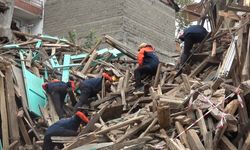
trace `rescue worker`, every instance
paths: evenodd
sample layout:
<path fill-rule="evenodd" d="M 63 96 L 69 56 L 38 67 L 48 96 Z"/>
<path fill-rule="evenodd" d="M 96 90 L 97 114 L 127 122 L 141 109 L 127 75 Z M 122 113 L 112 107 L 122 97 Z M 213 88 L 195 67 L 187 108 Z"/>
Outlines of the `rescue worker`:
<path fill-rule="evenodd" d="M 203 26 L 199 25 L 193 25 L 184 30 L 183 35 L 182 33 L 179 37 L 180 40 L 184 41 L 184 49 L 180 57 L 180 64 L 178 65 L 183 65 L 186 61 L 190 55 L 191 54 L 191 50 L 194 44 L 202 42 L 205 38 L 207 36 L 208 32 Z"/>
<path fill-rule="evenodd" d="M 136 88 L 139 92 L 141 90 L 140 88 L 144 86 L 142 82 L 141 83 L 142 78 L 147 77 L 145 76 L 150 75 L 152 76 L 156 74 L 157 69 L 159 62 L 159 60 L 155 53 L 155 51 L 152 45 L 145 43 L 143 43 L 139 45 L 138 50 L 137 60 L 139 65 L 135 70 L 134 72 L 135 84 L 135 90 Z"/>
<path fill-rule="evenodd" d="M 65 115 L 63 108 L 65 98 L 67 94 L 75 90 L 75 85 L 73 80 L 68 80 L 70 81 L 66 83 L 55 79 L 56 80 L 52 80 L 52 82 L 47 83 L 47 82 L 42 85 L 43 89 L 51 96 L 51 99 L 54 105 L 56 111 L 60 119 L 66 116 Z"/>
<path fill-rule="evenodd" d="M 110 73 L 104 73 L 103 72 L 102 77 L 97 78 L 93 78 L 80 81 L 80 83 L 79 88 L 81 92 L 79 101 L 78 102 L 75 106 L 75 111 L 76 111 L 78 107 L 82 107 L 84 105 L 89 105 L 91 102 L 90 98 L 93 97 L 94 97 L 101 91 L 102 87 L 102 83 L 103 77 L 105 80 L 105 86 L 107 90 L 110 87 L 111 83 L 111 82 L 115 80 L 114 77 L 111 76 Z"/>
<path fill-rule="evenodd" d="M 51 137 L 54 136 L 74 136 L 78 135 L 78 132 L 77 132 L 80 125 L 81 124 L 82 124 L 86 125 L 89 121 L 88 117 L 82 112 L 81 111 L 77 111 L 71 118 L 65 118 L 58 121 L 49 127 L 45 133 L 44 141 L 43 146 L 43 150 L 53 150 L 55 146 L 58 146 L 58 148 L 63 148 L 63 144 L 55 143 L 53 143 Z"/>

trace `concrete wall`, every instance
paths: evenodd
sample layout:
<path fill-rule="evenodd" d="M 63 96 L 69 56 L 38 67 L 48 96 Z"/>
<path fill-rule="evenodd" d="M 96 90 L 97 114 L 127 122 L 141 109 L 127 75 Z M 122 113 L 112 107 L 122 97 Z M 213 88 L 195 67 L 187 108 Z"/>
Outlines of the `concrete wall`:
<path fill-rule="evenodd" d="M 45 6 L 45 14 L 44 33 L 54 35 L 63 36 L 67 36 L 69 31 L 75 30 L 81 38 L 88 34 L 90 30 L 96 32 L 97 36 L 108 34 L 124 43 L 136 52 L 137 48 L 137 45 L 143 42 L 147 42 L 155 46 L 160 55 L 159 56 L 166 61 L 172 61 L 169 56 L 173 54 L 175 50 L 174 44 L 175 18 L 174 10 L 167 6 L 156 0 L 81 0 L 48 0 Z"/>

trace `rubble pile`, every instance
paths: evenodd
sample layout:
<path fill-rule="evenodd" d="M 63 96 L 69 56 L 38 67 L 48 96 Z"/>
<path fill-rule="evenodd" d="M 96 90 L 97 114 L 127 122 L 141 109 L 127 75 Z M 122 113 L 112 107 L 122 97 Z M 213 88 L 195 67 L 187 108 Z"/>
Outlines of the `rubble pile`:
<path fill-rule="evenodd" d="M 228 2 L 223 8 L 217 9 L 211 6 L 211 1 L 202 1 L 203 11 L 200 15 L 200 22 L 204 22 L 205 18 L 210 18 L 210 24 L 212 28 L 211 36 L 207 38 L 195 48 L 194 52 L 190 59 L 190 62 L 177 71 L 173 65 L 163 62 L 159 64 L 156 75 L 144 78 L 144 93 L 134 93 L 134 85 L 133 72 L 136 66 L 136 55 L 132 53 L 130 49 L 118 41 L 107 35 L 102 38 L 92 49 L 84 49 L 64 39 L 43 35 L 31 35 L 15 31 L 14 34 L 25 36 L 28 40 L 24 42 L 18 41 L 0 46 L 0 63 L 1 129 L 1 139 L 4 149 L 39 149 L 43 142 L 44 133 L 47 127 L 59 120 L 50 97 L 42 90 L 42 84 L 55 78 L 67 82 L 71 76 L 78 80 L 100 76 L 104 69 L 113 72 L 118 79 L 111 85 L 111 91 L 107 92 L 104 87 L 95 100 L 91 103 L 89 108 L 84 108 L 91 121 L 79 131 L 79 135 L 75 137 L 51 137 L 54 142 L 64 144 L 64 149 L 161 149 L 180 150 L 189 149 L 194 150 L 217 149 L 230 150 L 241 149 L 245 150 L 250 149 L 250 137 L 248 116 L 250 112 L 249 108 L 250 69 L 249 65 L 250 51 L 250 22 L 249 9 L 242 9 L 250 7 Z M 70 101 L 66 101 L 65 110 L 70 117 L 73 111 L 73 107 Z M 100 49 L 99 45 L 105 43 L 108 48 Z M 75 100 L 79 100 L 79 95 L 73 95 Z M 216 16 L 211 12 L 219 11 Z M 212 6 L 217 6 L 218 1 Z"/>

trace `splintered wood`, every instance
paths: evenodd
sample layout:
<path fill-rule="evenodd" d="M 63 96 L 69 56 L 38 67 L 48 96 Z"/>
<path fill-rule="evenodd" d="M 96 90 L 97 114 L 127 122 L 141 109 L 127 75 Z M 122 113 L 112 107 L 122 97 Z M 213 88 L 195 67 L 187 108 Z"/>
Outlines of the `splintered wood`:
<path fill-rule="evenodd" d="M 249 6 L 244 6 L 244 1 L 240 0 L 237 4 L 232 1 L 225 3 L 221 1 L 207 1 L 201 0 L 201 10 L 197 21 L 203 24 L 206 20 L 212 28 L 210 37 L 198 45 L 198 52 L 194 53 L 187 65 L 183 68 L 182 73 L 176 71 L 175 66 L 170 63 L 162 62 L 158 65 L 156 75 L 147 77 L 141 81 L 144 85 L 144 93 L 136 93 L 134 86 L 135 82 L 133 73 L 136 66 L 136 56 L 130 48 L 110 36 L 106 35 L 98 41 L 92 49 L 84 49 L 80 46 L 66 40 L 47 36 L 35 35 L 14 31 L 18 35 L 24 36 L 29 40 L 25 42 L 15 41 L 13 45 L 0 45 L 0 84 L 1 142 L 4 149 L 39 149 L 43 143 L 44 134 L 47 128 L 59 119 L 50 95 L 46 95 L 46 106 L 34 106 L 29 104 L 26 83 L 26 71 L 37 77 L 43 77 L 47 83 L 55 78 L 67 82 L 71 77 L 77 81 L 93 77 L 99 77 L 104 70 L 111 72 L 116 76 L 109 90 L 105 85 L 105 80 L 102 81 L 102 90 L 93 100 L 90 105 L 82 108 L 88 115 L 90 122 L 80 129 L 78 136 L 68 137 L 52 136 L 53 142 L 63 144 L 65 149 L 96 149 L 100 150 L 117 149 L 133 149 L 206 150 L 224 149 L 229 150 L 241 149 L 246 150 L 250 149 L 250 130 L 248 118 L 250 107 L 250 67 L 249 63 L 250 39 L 250 23 Z M 80 95 L 73 92 L 66 97 L 64 109 L 67 118 L 74 115 L 73 108 Z M 38 114 L 31 111 L 31 107 L 35 107 L 42 113 Z M 190 15 L 195 13 L 187 7 L 184 11 Z M 41 88 L 41 83 L 32 83 Z M 25 56 L 21 60 L 20 52 Z M 109 49 L 98 49 L 105 46 Z"/>

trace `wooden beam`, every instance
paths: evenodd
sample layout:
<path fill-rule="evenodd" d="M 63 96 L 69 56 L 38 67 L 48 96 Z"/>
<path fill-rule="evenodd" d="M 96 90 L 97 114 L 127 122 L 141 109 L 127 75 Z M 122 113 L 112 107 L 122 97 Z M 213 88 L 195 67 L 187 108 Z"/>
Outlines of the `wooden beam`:
<path fill-rule="evenodd" d="M 93 130 L 94 125 L 99 119 L 102 115 L 104 111 L 105 111 L 108 106 L 108 104 L 104 105 L 102 109 L 101 109 L 95 114 L 94 114 L 93 118 L 92 116 L 90 121 L 81 132 L 80 135 L 85 134 L 91 131 L 92 130 Z"/>
<path fill-rule="evenodd" d="M 242 147 L 242 150 L 249 150 L 250 148 L 250 133 L 248 131 L 247 137 Z"/>
<path fill-rule="evenodd" d="M 146 143 L 151 140 L 153 139 L 150 137 L 144 137 L 142 138 L 137 138 L 133 140 L 125 141 L 120 143 L 116 143 L 112 145 L 105 147 L 97 149 L 98 150 L 119 150 L 125 147 L 125 146 L 128 147 L 128 146 L 140 143 Z"/>
<path fill-rule="evenodd" d="M 203 140 L 207 139 L 206 138 L 207 133 L 207 129 L 206 124 L 204 118 L 200 119 L 200 121 L 198 123 L 201 133 L 203 137 Z M 197 108 L 196 113 L 197 118 L 201 118 L 203 115 L 202 111 L 199 109 L 198 110 Z"/>
<path fill-rule="evenodd" d="M 177 143 L 167 135 L 165 130 L 163 129 L 161 129 L 160 132 L 162 135 L 164 139 L 164 140 L 166 143 L 167 148 L 169 148 L 169 150 L 181 150 Z"/>
<path fill-rule="evenodd" d="M 184 129 L 180 122 L 176 121 L 175 124 L 176 129 L 178 134 L 182 133 L 183 132 L 183 133 L 183 134 L 180 135 L 180 139 L 181 141 L 184 145 L 185 146 L 190 149 L 190 146 L 189 146 L 186 133 L 182 131 L 185 131 L 184 130 Z"/>
<path fill-rule="evenodd" d="M 9 131 L 7 110 L 6 106 L 5 91 L 3 77 L 0 76 L 0 96 L 1 112 L 1 125 L 2 135 L 2 139 L 3 149 L 8 149 L 9 145 Z"/>
<path fill-rule="evenodd" d="M 206 150 L 213 150 L 213 133 L 214 132 L 210 131 L 209 132 L 208 131 L 204 140 L 204 143 Z"/>
<path fill-rule="evenodd" d="M 22 110 L 18 112 L 18 118 L 17 116 L 18 119 L 19 127 L 23 138 L 26 144 L 31 145 L 32 145 L 32 144 L 31 140 L 29 136 L 23 120 L 22 118 L 23 116 L 24 111 Z"/>
<path fill-rule="evenodd" d="M 191 88 L 188 76 L 185 74 L 181 74 L 182 79 L 184 84 L 184 86 L 187 92 L 190 93 L 191 89 Z"/>
<path fill-rule="evenodd" d="M 229 140 L 226 136 L 223 136 L 220 141 L 219 146 L 222 150 L 237 150 L 237 149 Z"/>
<path fill-rule="evenodd" d="M 159 83 L 160 75 L 161 71 L 162 63 L 159 63 L 157 68 L 157 72 L 156 73 L 154 82 L 153 87 L 157 87 L 158 83 Z"/>
<path fill-rule="evenodd" d="M 146 116 L 138 116 L 140 117 L 133 118 L 120 123 L 114 125 L 106 128 L 95 133 L 98 134 L 103 134 L 108 132 L 112 130 L 120 128 L 130 124 L 133 123 L 140 121 L 142 121 L 142 119 Z"/>
<path fill-rule="evenodd" d="M 189 75 L 189 77 L 193 77 L 200 73 L 204 68 L 207 64 L 210 58 L 211 57 L 208 57 L 202 61 L 199 66 L 197 66 L 195 70 Z"/>
<path fill-rule="evenodd" d="M 65 147 L 64 150 L 69 150 L 74 149 L 80 146 L 91 143 L 93 141 L 97 139 L 95 138 L 97 138 L 95 134 L 90 134 L 84 137 L 79 137 L 75 139 L 75 141 L 68 146 Z"/>
<path fill-rule="evenodd" d="M 187 131 L 187 136 L 189 144 L 192 150 L 205 150 L 205 149 L 198 136 L 196 132 L 194 131 L 196 130 L 191 129 Z"/>
<path fill-rule="evenodd" d="M 14 87 L 13 80 L 12 72 L 10 66 L 8 66 L 5 73 L 5 86 L 6 92 L 5 90 L 7 104 L 8 120 L 9 125 L 10 141 L 12 142 L 21 140 L 20 139 L 19 130 L 17 118 L 17 107 L 15 99 Z"/>
<path fill-rule="evenodd" d="M 93 59 L 94 61 L 97 56 L 99 54 L 95 51 L 94 50 L 87 62 L 84 66 L 84 67 L 81 72 L 82 74 L 86 74 L 90 66 L 93 61 Z"/>
<path fill-rule="evenodd" d="M 137 133 L 148 125 L 150 124 L 150 121 L 151 123 L 153 119 L 151 118 L 148 119 L 143 121 L 138 125 L 134 127 L 121 137 L 117 139 L 116 143 L 117 142 L 118 143 L 123 141 L 127 138 L 129 138 L 135 134 Z"/>
<path fill-rule="evenodd" d="M 106 42 L 115 48 L 116 48 L 124 54 L 128 56 L 130 58 L 135 60 L 137 59 L 136 55 L 131 52 L 131 49 L 126 46 L 117 40 L 108 35 L 104 35 L 106 36 L 104 37 Z"/>
<path fill-rule="evenodd" d="M 147 128 L 139 137 L 140 138 L 144 137 L 157 122 L 158 120 L 156 117 Z"/>

